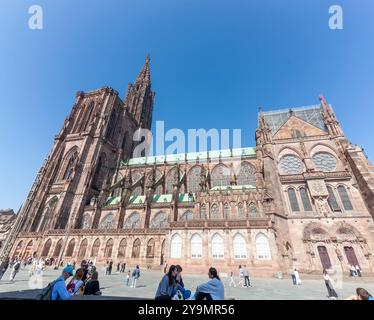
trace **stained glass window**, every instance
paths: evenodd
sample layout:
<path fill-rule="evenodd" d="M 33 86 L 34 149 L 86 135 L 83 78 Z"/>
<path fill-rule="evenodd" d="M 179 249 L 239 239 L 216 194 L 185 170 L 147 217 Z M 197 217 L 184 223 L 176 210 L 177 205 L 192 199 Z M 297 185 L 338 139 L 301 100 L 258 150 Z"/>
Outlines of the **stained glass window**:
<path fill-rule="evenodd" d="M 254 203 L 250 203 L 248 206 L 248 214 L 250 218 L 254 218 L 259 216 L 258 210 L 256 205 Z"/>
<path fill-rule="evenodd" d="M 212 171 L 211 176 L 211 185 L 212 187 L 221 186 L 229 186 L 230 184 L 230 172 L 229 168 L 228 168 L 222 164 L 218 164 Z"/>
<path fill-rule="evenodd" d="M 200 186 L 201 178 L 201 170 L 202 170 L 200 166 L 195 166 L 189 170 L 187 177 L 187 183 L 188 189 L 187 187 L 188 192 L 193 192 L 191 193 L 199 192 L 201 188 Z"/>
<path fill-rule="evenodd" d="M 168 194 L 172 194 L 173 192 L 174 186 L 172 185 L 178 184 L 178 173 L 176 168 L 173 168 L 168 172 L 166 176 L 165 189 L 165 193 Z"/>
<path fill-rule="evenodd" d="M 133 229 L 140 228 L 140 214 L 137 212 L 133 212 L 127 219 L 124 225 L 124 228 L 127 229 Z"/>
<path fill-rule="evenodd" d="M 327 186 L 328 193 L 329 195 L 328 199 L 328 203 L 332 211 L 341 211 L 336 199 L 333 189 L 329 186 Z"/>
<path fill-rule="evenodd" d="M 312 209 L 309 197 L 307 191 L 307 190 L 303 187 L 299 190 L 301 198 L 303 205 L 304 211 L 312 211 Z"/>
<path fill-rule="evenodd" d="M 189 211 L 185 212 L 181 217 L 180 220 L 183 221 L 193 220 L 193 212 Z"/>
<path fill-rule="evenodd" d="M 106 215 L 100 223 L 99 228 L 100 229 L 113 229 L 114 225 L 114 217 L 113 213 L 110 213 Z"/>
<path fill-rule="evenodd" d="M 303 169 L 303 165 L 301 160 L 297 156 L 291 155 L 286 155 L 281 158 L 281 159 L 279 163 L 279 166 L 282 172 L 282 173 L 289 174 L 295 174 L 302 173 Z"/>
<path fill-rule="evenodd" d="M 296 195 L 296 193 L 294 189 L 293 188 L 289 188 L 287 192 L 288 192 L 288 195 L 292 211 L 296 212 L 299 211 L 300 211 L 300 209 Z"/>
<path fill-rule="evenodd" d="M 315 167 L 315 169 L 319 171 L 330 172 L 335 170 L 337 165 L 335 158 L 330 154 L 325 152 L 321 152 L 316 154 L 312 157 Z"/>
<path fill-rule="evenodd" d="M 150 228 L 152 229 L 159 228 L 163 228 L 167 227 L 168 222 L 167 219 L 167 214 L 164 212 L 160 212 L 155 215 L 155 216 L 152 220 L 150 224 Z"/>
<path fill-rule="evenodd" d="M 220 219 L 221 217 L 219 208 L 217 204 L 213 204 L 211 208 L 211 219 Z"/>
<path fill-rule="evenodd" d="M 345 210 L 349 210 L 347 211 L 353 210 L 353 207 L 348 195 L 346 188 L 343 186 L 339 186 L 337 189 L 342 203 Z"/>
<path fill-rule="evenodd" d="M 84 213 L 82 220 L 82 229 L 89 229 L 91 226 L 92 221 L 91 219 L 91 215 L 88 213 Z"/>
<path fill-rule="evenodd" d="M 239 172 L 237 176 L 237 184 L 240 185 L 256 185 L 255 170 L 254 166 L 251 165 L 247 162 L 242 162 L 240 166 L 240 168 Z"/>
<path fill-rule="evenodd" d="M 68 180 L 71 176 L 73 172 L 76 160 L 78 156 L 78 153 L 76 152 L 74 152 L 70 157 L 67 165 L 63 176 L 63 180 Z"/>

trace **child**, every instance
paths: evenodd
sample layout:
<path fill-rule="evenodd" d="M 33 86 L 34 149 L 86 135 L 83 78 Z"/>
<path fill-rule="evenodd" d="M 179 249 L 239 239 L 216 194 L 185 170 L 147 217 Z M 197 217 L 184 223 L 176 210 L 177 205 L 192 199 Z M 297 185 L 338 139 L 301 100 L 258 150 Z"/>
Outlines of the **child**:
<path fill-rule="evenodd" d="M 129 270 L 126 276 L 126 286 L 130 285 L 129 284 L 130 276 L 130 270 Z"/>
<path fill-rule="evenodd" d="M 232 283 L 235 288 L 236 286 L 236 282 L 235 284 L 233 272 L 231 272 L 230 275 L 230 281 L 229 285 L 231 288 Z"/>

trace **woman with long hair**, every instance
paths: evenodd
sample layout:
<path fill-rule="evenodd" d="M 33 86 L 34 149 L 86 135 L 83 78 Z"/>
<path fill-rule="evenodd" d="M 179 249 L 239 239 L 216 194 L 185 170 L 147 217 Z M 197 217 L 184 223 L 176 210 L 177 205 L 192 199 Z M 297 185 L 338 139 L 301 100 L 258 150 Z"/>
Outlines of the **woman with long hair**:
<path fill-rule="evenodd" d="M 368 291 L 363 288 L 357 288 L 356 291 L 356 295 L 351 296 L 345 300 L 374 300 L 374 298 Z"/>
<path fill-rule="evenodd" d="M 211 279 L 206 283 L 202 284 L 197 287 L 195 294 L 195 300 L 224 300 L 224 287 L 218 275 L 216 268 L 212 267 L 210 267 L 208 273 L 208 277 Z"/>
<path fill-rule="evenodd" d="M 156 290 L 155 300 L 171 300 L 173 293 L 174 289 L 176 286 L 176 277 L 178 273 L 177 267 L 175 265 L 171 265 L 168 272 L 162 278 L 162 279 L 159 284 L 157 291 Z"/>
<path fill-rule="evenodd" d="M 72 280 L 71 280 L 67 286 L 67 289 L 71 295 L 74 295 L 83 294 L 84 288 L 84 283 L 82 279 L 84 274 L 83 269 L 79 268 L 78 270 L 77 268 L 75 275 Z"/>

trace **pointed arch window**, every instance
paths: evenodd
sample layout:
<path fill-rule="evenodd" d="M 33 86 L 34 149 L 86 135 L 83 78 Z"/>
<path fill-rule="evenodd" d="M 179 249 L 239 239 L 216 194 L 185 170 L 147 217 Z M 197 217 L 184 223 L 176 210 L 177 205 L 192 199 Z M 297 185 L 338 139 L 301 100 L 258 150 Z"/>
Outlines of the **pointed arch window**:
<path fill-rule="evenodd" d="M 111 258 L 112 254 L 113 244 L 113 239 L 110 238 L 107 242 L 105 248 L 104 253 L 104 257 L 109 258 Z"/>
<path fill-rule="evenodd" d="M 93 246 L 92 247 L 91 253 L 91 257 L 97 257 L 99 252 L 100 246 L 100 240 L 98 239 L 97 238 L 94 242 Z"/>
<path fill-rule="evenodd" d="M 166 176 L 165 187 L 165 193 L 168 194 L 172 194 L 174 189 L 174 185 L 178 184 L 178 173 L 176 168 L 172 168 L 167 174 Z"/>
<path fill-rule="evenodd" d="M 139 258 L 140 256 L 140 249 L 141 243 L 139 238 L 138 238 L 134 241 L 133 245 L 132 256 L 132 258 Z"/>
<path fill-rule="evenodd" d="M 69 180 L 72 176 L 74 169 L 76 161 L 77 161 L 78 155 L 77 151 L 75 151 L 70 157 L 66 166 L 65 172 L 64 172 L 63 176 L 63 180 Z"/>
<path fill-rule="evenodd" d="M 167 218 L 167 214 L 164 212 L 160 212 L 155 215 L 155 216 L 152 220 L 150 224 L 150 227 L 151 229 L 166 228 L 168 224 Z"/>
<path fill-rule="evenodd" d="M 237 259 L 246 259 L 247 257 L 246 242 L 244 237 L 240 234 L 236 234 L 234 237 L 233 242 L 233 246 L 234 258 Z"/>
<path fill-rule="evenodd" d="M 87 229 L 91 228 L 92 221 L 90 213 L 86 212 L 87 213 L 84 213 L 82 220 L 82 225 L 81 223 L 82 229 Z"/>
<path fill-rule="evenodd" d="M 114 214 L 112 213 L 110 213 L 106 215 L 100 223 L 99 228 L 100 229 L 113 229 L 114 227 Z"/>
<path fill-rule="evenodd" d="M 57 258 L 60 255 L 63 243 L 63 241 L 61 238 L 57 243 L 56 245 L 53 253 L 53 257 Z"/>
<path fill-rule="evenodd" d="M 200 216 L 201 220 L 205 220 L 206 218 L 207 212 L 206 208 L 206 204 L 202 204 L 200 210 Z"/>
<path fill-rule="evenodd" d="M 135 229 L 140 228 L 140 214 L 137 212 L 133 212 L 127 219 L 124 225 L 124 228 L 127 229 Z"/>
<path fill-rule="evenodd" d="M 259 233 L 256 237 L 256 247 L 257 259 L 262 260 L 267 260 L 271 259 L 271 255 L 270 248 L 269 244 L 268 239 L 263 233 Z"/>
<path fill-rule="evenodd" d="M 345 210 L 349 211 L 353 210 L 353 207 L 351 202 L 347 191 L 345 187 L 343 186 L 338 186 L 338 188 L 337 189 L 342 203 Z"/>
<path fill-rule="evenodd" d="M 340 211 L 342 211 L 341 210 L 338 204 L 336 199 L 335 194 L 331 186 L 327 186 L 328 194 L 329 194 L 328 199 L 328 203 L 330 207 L 333 212 Z"/>
<path fill-rule="evenodd" d="M 255 186 L 256 184 L 255 172 L 255 168 L 250 164 L 247 162 L 242 162 L 240 166 L 240 169 L 237 178 L 237 184 L 240 185 L 251 185 Z"/>
<path fill-rule="evenodd" d="M 153 258 L 154 256 L 155 242 L 153 238 L 149 240 L 147 244 L 147 250 L 146 257 L 149 258 Z"/>
<path fill-rule="evenodd" d="M 118 257 L 125 257 L 126 253 L 127 242 L 126 239 L 122 239 L 119 245 L 118 253 Z"/>
<path fill-rule="evenodd" d="M 48 257 L 48 256 L 50 249 L 50 248 L 52 244 L 52 240 L 50 239 L 48 239 L 44 246 L 42 253 L 42 255 L 40 256 L 44 257 Z"/>
<path fill-rule="evenodd" d="M 195 166 L 189 170 L 187 177 L 187 183 L 188 189 L 187 187 L 188 192 L 193 192 L 191 193 L 199 192 L 201 189 L 200 182 L 201 184 L 201 173 L 202 169 L 201 166 Z"/>
<path fill-rule="evenodd" d="M 312 209 L 310 201 L 306 188 L 302 187 L 299 190 L 300 195 L 302 202 L 304 210 L 305 211 L 312 211 Z"/>
<path fill-rule="evenodd" d="M 220 211 L 219 208 L 217 204 L 213 204 L 211 208 L 211 219 L 221 219 Z"/>
<path fill-rule="evenodd" d="M 259 213 L 257 207 L 254 203 L 250 203 L 248 206 L 248 214 L 249 218 L 254 218 L 259 217 Z"/>
<path fill-rule="evenodd" d="M 170 253 L 171 258 L 181 258 L 182 256 L 182 239 L 180 235 L 178 234 L 174 234 L 171 240 L 171 255 Z"/>
<path fill-rule="evenodd" d="M 225 165 L 221 164 L 218 164 L 213 170 L 211 174 L 211 186 L 214 187 L 219 187 L 230 186 L 230 170 Z"/>
<path fill-rule="evenodd" d="M 217 259 L 223 259 L 224 257 L 224 240 L 219 234 L 215 234 L 212 238 L 212 258 Z"/>
<path fill-rule="evenodd" d="M 186 221 L 193 220 L 193 212 L 191 211 L 187 211 L 181 216 L 180 221 Z"/>
<path fill-rule="evenodd" d="M 240 203 L 238 205 L 238 218 L 241 219 L 245 219 L 245 217 L 243 205 L 244 204 Z"/>
<path fill-rule="evenodd" d="M 293 188 L 289 188 L 287 192 L 288 192 L 288 196 L 291 207 L 291 210 L 294 212 L 299 212 L 300 210 L 299 204 L 297 199 L 295 190 Z"/>
<path fill-rule="evenodd" d="M 73 239 L 69 242 L 68 247 L 66 252 L 66 256 L 68 257 L 72 257 L 75 247 L 75 239 Z"/>
<path fill-rule="evenodd" d="M 81 243 L 79 250 L 78 256 L 79 258 L 83 258 L 85 257 L 88 244 L 88 243 L 87 239 L 84 239 Z"/>
<path fill-rule="evenodd" d="M 191 239 L 191 258 L 195 259 L 202 258 L 202 239 L 200 235 L 196 234 L 194 234 Z"/>

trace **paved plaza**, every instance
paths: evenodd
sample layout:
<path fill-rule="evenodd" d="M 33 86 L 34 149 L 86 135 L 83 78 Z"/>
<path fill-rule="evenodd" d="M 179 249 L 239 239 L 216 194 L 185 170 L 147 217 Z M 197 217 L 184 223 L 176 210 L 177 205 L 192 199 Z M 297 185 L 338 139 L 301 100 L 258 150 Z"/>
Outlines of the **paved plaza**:
<path fill-rule="evenodd" d="M 300 286 L 293 286 L 290 276 L 282 279 L 270 278 L 255 278 L 251 279 L 252 288 L 232 287 L 229 286 L 229 278 L 224 276 L 222 277 L 225 287 L 225 295 L 226 299 L 254 299 L 267 300 L 272 299 L 279 300 L 302 299 L 313 300 L 317 299 L 328 300 L 326 296 L 327 292 L 323 279 L 317 276 L 304 278 Z M 99 277 L 100 285 L 103 295 L 101 296 L 92 296 L 76 297 L 79 299 L 153 299 L 158 285 L 162 275 L 162 271 L 154 271 L 142 270 L 141 275 L 136 288 L 130 288 L 130 286 L 126 286 L 125 274 L 114 272 L 110 275 L 106 276 L 104 270 L 100 270 Z M 34 298 L 39 291 L 30 285 L 28 273 L 28 266 L 18 273 L 13 283 L 9 281 L 10 270 L 9 269 L 0 282 L 0 299 L 5 299 Z M 363 287 L 373 294 L 374 290 L 374 279 L 363 277 L 361 278 L 348 278 L 343 280 L 342 288 L 336 289 L 340 299 L 344 299 L 354 293 L 357 287 Z M 194 292 L 197 285 L 207 281 L 209 277 L 202 275 L 196 275 L 184 274 L 183 278 L 186 288 L 190 288 Z M 43 274 L 43 286 L 54 280 L 61 273 L 62 269 L 56 270 L 47 267 Z M 239 278 L 235 278 L 236 282 L 238 283 Z"/>

